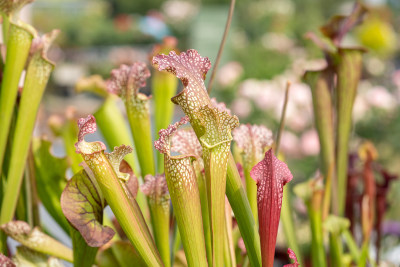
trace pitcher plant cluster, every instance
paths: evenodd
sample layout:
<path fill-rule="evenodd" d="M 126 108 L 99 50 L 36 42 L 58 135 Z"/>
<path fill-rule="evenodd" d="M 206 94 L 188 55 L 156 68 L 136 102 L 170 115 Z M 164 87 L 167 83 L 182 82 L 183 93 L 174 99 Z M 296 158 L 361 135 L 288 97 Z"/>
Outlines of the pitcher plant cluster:
<path fill-rule="evenodd" d="M 225 105 L 210 97 L 205 84 L 206 75 L 211 68 L 211 61 L 193 49 L 180 53 L 176 48 L 177 40 L 169 36 L 151 52 L 151 67 L 145 62 L 123 65 L 111 71 L 108 80 L 96 75 L 81 79 L 76 85 L 76 92 L 90 92 L 102 98 L 104 102 L 97 111 L 76 121 L 74 109 L 68 109 L 64 117 L 52 116 L 47 123 L 53 133 L 63 140 L 66 157 L 57 159 L 50 151 L 52 143 L 45 138 L 32 137 L 39 105 L 54 65 L 45 55 L 58 30 L 39 37 L 33 27 L 18 20 L 16 16 L 18 9 L 31 1 L 1 0 L 0 4 L 6 53 L 1 62 L 2 72 L 0 102 L 0 138 L 1 204 L 0 266 L 63 266 L 62 259 L 78 266 L 257 266 L 274 267 L 276 245 L 280 221 L 287 246 L 286 267 L 309 266 L 363 266 L 376 264 L 368 251 L 377 214 L 383 214 L 380 203 L 385 202 L 384 194 L 377 194 L 377 188 L 385 189 L 394 177 L 386 173 L 386 186 L 378 187 L 374 181 L 373 161 L 378 157 L 372 142 L 360 147 L 360 160 L 363 165 L 362 175 L 366 183 L 361 206 L 361 220 L 350 219 L 352 210 L 351 175 L 356 167 L 348 159 L 352 109 L 362 69 L 363 49 L 343 47 L 341 41 L 348 31 L 362 21 L 367 9 L 358 2 L 349 16 L 335 17 L 321 29 L 322 36 L 311 32 L 307 35 L 324 53 L 327 64 L 324 69 L 305 72 L 304 80 L 311 88 L 315 121 L 321 147 L 320 175 L 294 187 L 293 192 L 305 202 L 311 235 L 308 251 L 298 241 L 289 190 L 285 185 L 295 178 L 284 161 L 285 155 L 277 153 L 280 135 L 284 127 L 284 109 L 279 129 L 275 133 L 262 125 L 241 124 L 236 116 Z M 38 212 L 39 202 L 72 241 L 72 250 L 43 228 Z M 105 141 L 87 142 L 85 137 L 96 132 L 99 127 Z M 8 236 L 20 243 L 12 255 L 7 242 Z M 362 243 L 356 242 L 354 225 L 362 226 Z M 147 95 L 140 91 L 150 80 L 152 95 Z M 74 175 L 68 181 L 64 175 L 69 168 Z M 25 73 L 22 89 L 19 85 L 21 74 Z M 118 107 L 118 102 L 124 103 L 124 112 Z M 178 94 L 179 79 L 183 87 Z M 177 114 L 184 114 L 174 123 Z M 178 112 L 174 115 L 175 106 L 179 106 Z M 113 215 L 105 209 L 108 205 Z"/>

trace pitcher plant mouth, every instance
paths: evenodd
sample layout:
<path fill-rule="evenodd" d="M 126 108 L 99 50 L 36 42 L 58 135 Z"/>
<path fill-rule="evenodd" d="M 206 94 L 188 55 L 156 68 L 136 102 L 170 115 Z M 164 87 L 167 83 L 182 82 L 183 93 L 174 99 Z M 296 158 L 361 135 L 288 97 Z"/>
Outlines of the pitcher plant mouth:
<path fill-rule="evenodd" d="M 181 125 L 189 122 L 189 118 L 185 116 L 175 123 L 170 125 L 167 129 L 161 129 L 159 132 L 159 140 L 155 141 L 154 145 L 157 150 L 164 155 L 164 164 L 165 176 L 168 186 L 173 207 L 184 249 L 189 266 L 190 265 L 208 266 L 207 261 L 205 240 L 204 239 L 202 213 L 199 190 L 197 179 L 196 172 L 193 166 L 193 162 L 197 157 L 193 154 L 186 154 L 171 156 L 171 143 L 173 136 Z"/>

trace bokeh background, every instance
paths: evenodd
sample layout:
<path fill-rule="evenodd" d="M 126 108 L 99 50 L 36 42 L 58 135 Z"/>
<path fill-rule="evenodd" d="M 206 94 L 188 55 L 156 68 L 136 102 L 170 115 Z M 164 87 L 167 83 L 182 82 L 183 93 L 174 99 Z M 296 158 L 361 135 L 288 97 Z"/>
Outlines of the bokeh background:
<path fill-rule="evenodd" d="M 241 122 L 263 124 L 276 133 L 283 103 L 285 85 L 288 80 L 292 82 L 287 113 L 286 128 L 281 140 L 282 150 L 295 177 L 294 182 L 300 182 L 313 176 L 317 169 L 319 148 L 318 137 L 313 125 L 311 90 L 300 80 L 306 69 L 317 69 L 324 65 L 323 55 L 313 43 L 304 37 L 307 32 L 316 32 L 334 14 L 349 14 L 355 2 L 340 0 L 243 0 L 237 1 L 233 20 L 212 94 L 220 101 L 224 101 L 239 118 Z M 182 51 L 191 48 L 198 50 L 202 56 L 208 56 L 214 64 L 224 29 L 230 1 L 224 0 L 205 0 L 201 1 L 175 0 L 37 0 L 22 11 L 22 19 L 30 21 L 42 34 L 58 27 L 61 33 L 50 56 L 57 64 L 46 93 L 39 117 L 43 123 L 51 114 L 63 114 L 69 105 L 75 107 L 77 114 L 86 115 L 95 111 L 103 101 L 89 94 L 76 94 L 75 85 L 80 78 L 93 74 L 99 74 L 108 79 L 111 69 L 123 63 L 128 64 L 139 60 L 149 62 L 149 55 L 155 43 L 160 43 L 165 36 L 175 36 L 178 40 L 178 48 Z M 369 49 L 364 58 L 364 68 L 353 113 L 354 124 L 351 142 L 351 152 L 355 154 L 363 141 L 369 140 L 376 146 L 379 155 L 378 163 L 393 174 L 400 174 L 400 0 L 364 0 L 371 10 L 364 23 L 349 34 L 344 41 L 345 45 L 360 45 Z M 388 195 L 390 206 L 385 219 L 400 233 L 400 182 L 394 182 Z M 392 235 L 382 243 L 387 247 L 385 256 L 400 265 L 399 238 Z M 37 127 L 36 135 L 49 134 L 45 127 Z M 55 149 L 59 156 L 63 154 L 62 149 Z M 151 95 L 149 84 L 145 91 Z"/>

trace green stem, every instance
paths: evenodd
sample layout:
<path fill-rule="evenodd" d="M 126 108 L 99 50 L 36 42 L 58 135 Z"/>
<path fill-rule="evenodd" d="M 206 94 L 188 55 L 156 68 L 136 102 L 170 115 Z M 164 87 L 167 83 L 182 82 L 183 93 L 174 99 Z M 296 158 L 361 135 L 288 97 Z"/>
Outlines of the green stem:
<path fill-rule="evenodd" d="M 230 6 L 228 15 L 222 40 L 221 41 L 219 49 L 216 60 L 208 85 L 208 92 L 210 95 L 212 88 L 213 82 L 217 71 L 222 54 L 231 24 L 233 16 L 235 5 L 236 0 L 231 0 L 230 2 Z"/>
<path fill-rule="evenodd" d="M 32 227 L 33 227 L 33 220 L 32 201 L 32 195 L 31 188 L 32 190 L 29 174 L 29 166 L 27 161 L 27 165 L 25 169 L 24 176 L 24 181 L 23 179 L 24 185 L 24 189 L 26 197 L 25 202 L 26 212 L 26 216 L 28 224 Z"/>
<path fill-rule="evenodd" d="M 155 167 L 153 150 L 152 135 L 151 127 L 150 114 L 147 107 L 148 103 L 144 103 L 145 107 L 137 108 L 135 103 L 131 103 L 128 98 L 125 103 L 127 114 L 131 129 L 140 166 L 142 178 L 143 177 L 148 174 L 155 175 Z"/>
<path fill-rule="evenodd" d="M 27 158 L 32 134 L 36 120 L 36 116 L 42 96 L 54 65 L 42 57 L 40 53 L 35 53 L 29 64 L 27 72 L 19 109 L 11 152 L 11 156 L 7 178 L 8 182 L 4 197 L 7 201 L 2 203 L 2 207 L 0 215 L 0 223 L 2 224 L 11 220 L 14 214 L 18 196 L 22 181 L 23 173 Z"/>
<path fill-rule="evenodd" d="M 3 13 L 2 14 L 2 25 L 3 39 L 3 43 L 7 43 L 9 27 L 10 25 L 10 18 L 7 14 Z"/>
<path fill-rule="evenodd" d="M 176 93 L 178 85 L 178 79 L 173 75 L 169 73 L 156 71 L 152 77 L 152 92 L 155 105 L 154 107 L 155 127 L 155 136 L 158 137 L 158 133 L 160 129 L 166 129 L 171 122 L 173 117 L 174 109 L 174 104 L 170 100 Z M 164 168 L 163 156 L 161 153 L 157 153 L 157 173 L 162 173 Z"/>
<path fill-rule="evenodd" d="M 300 264 L 300 266 L 305 266 L 304 263 L 301 251 L 298 244 L 297 239 L 295 228 L 293 223 L 294 221 L 292 215 L 292 207 L 290 199 L 290 191 L 288 185 L 286 185 L 286 189 L 284 190 L 283 191 L 283 196 L 281 212 L 281 221 L 283 228 L 285 236 L 287 242 L 289 247 L 294 251 L 297 257 L 297 259 Z"/>
<path fill-rule="evenodd" d="M 244 242 L 246 247 L 251 266 L 256 267 L 261 266 L 261 257 L 260 238 L 258 232 L 258 228 L 255 222 L 247 196 L 243 186 L 232 154 L 230 154 L 228 158 L 226 193 L 230 204 L 234 213 Z"/>
<path fill-rule="evenodd" d="M 79 172 L 82 168 L 80 164 L 83 160 L 82 156 L 80 154 L 76 153 L 74 143 L 75 145 L 76 139 L 77 134 L 78 136 L 78 129 L 76 125 L 76 121 L 69 119 L 68 120 L 65 125 L 61 131 L 61 136 L 63 140 L 64 144 L 64 148 L 66 152 L 66 154 L 70 160 L 73 173 L 75 173 Z"/>
<path fill-rule="evenodd" d="M 153 229 L 153 233 L 155 241 L 157 247 L 165 267 L 171 267 L 171 259 L 169 241 L 169 217 L 170 213 L 169 210 L 169 206 L 162 203 L 152 203 L 151 200 L 149 205 L 150 209 L 151 218 Z"/>
<path fill-rule="evenodd" d="M 288 81 L 286 85 L 284 101 L 280 119 L 280 124 L 275 143 L 275 154 L 278 155 L 279 155 L 280 143 L 281 137 L 284 130 L 287 106 L 289 98 L 289 92 L 291 84 L 292 83 Z"/>
<path fill-rule="evenodd" d="M 351 233 L 348 229 L 344 229 L 342 233 L 343 237 L 345 240 L 348 248 L 352 257 L 354 262 L 357 264 L 358 264 L 360 257 L 360 253 L 357 245 Z"/>
<path fill-rule="evenodd" d="M 203 226 L 203 228 L 205 239 L 207 258 L 211 263 L 212 255 L 212 245 L 211 230 L 209 213 L 207 192 L 205 178 L 201 171 L 196 169 L 197 171 L 197 181 L 199 190 L 201 207 Z"/>
<path fill-rule="evenodd" d="M 225 217 L 225 237 L 224 254 L 224 258 L 225 266 L 229 267 L 229 266 L 233 267 L 237 267 L 236 261 L 235 248 L 233 239 L 232 218 L 232 210 L 229 204 L 227 203 L 226 202 Z"/>
<path fill-rule="evenodd" d="M 244 163 L 244 172 L 246 183 L 246 189 L 247 195 L 252 212 L 256 223 L 258 222 L 258 218 L 257 197 L 257 186 L 255 181 L 251 178 L 250 173 L 251 170 L 253 166 L 255 166 L 257 162 L 252 161 L 251 164 Z"/>
<path fill-rule="evenodd" d="M 1 86 L 0 97 L 0 170 L 2 169 L 2 165 L 4 158 L 5 149 L 7 144 L 7 139 L 8 135 L 14 108 L 18 92 L 18 86 L 21 74 L 25 66 L 28 55 L 33 37 L 33 35 L 31 31 L 15 24 L 10 24 L 7 45 L 7 49 L 6 62 Z"/>
<path fill-rule="evenodd" d="M 180 248 L 181 244 L 181 238 L 178 226 L 175 224 L 174 230 L 174 234 L 172 246 L 171 257 L 171 264 L 172 266 L 175 261 L 175 257 L 176 253 Z"/>
<path fill-rule="evenodd" d="M 32 221 L 32 225 L 35 226 L 40 226 L 39 205 L 39 200 L 36 183 L 35 165 L 33 152 L 32 147 L 30 147 L 29 152 L 27 163 L 28 176 L 30 181 L 30 185 L 29 189 L 31 192 L 31 201 Z"/>
<path fill-rule="evenodd" d="M 96 119 L 98 126 L 104 137 L 108 147 L 112 148 L 121 145 L 119 144 L 132 145 L 132 140 L 126 122 L 121 112 L 116 104 L 117 96 L 110 94 L 105 98 L 105 101 L 102 106 L 98 109 L 94 115 Z M 137 194 L 136 199 L 146 219 L 150 217 L 148 204 L 145 196 L 139 189 Z M 125 159 L 131 167 L 135 175 L 140 176 L 139 168 L 137 164 L 137 158 L 135 157 L 135 153 L 126 154 Z M 75 151 L 72 152 L 76 155 Z"/>
<path fill-rule="evenodd" d="M 341 240 L 339 235 L 332 233 L 331 233 L 329 237 L 330 252 L 331 264 L 330 266 L 335 266 L 340 267 L 344 266 L 343 263 L 342 259 L 343 255 L 343 248 Z"/>
<path fill-rule="evenodd" d="M 117 97 L 115 95 L 109 94 L 105 99 L 103 104 L 94 114 L 99 128 L 106 141 L 107 145 L 112 148 L 121 144 L 130 145 L 132 146 L 132 139 L 129 133 L 129 130 L 126 124 L 126 122 L 120 110 L 116 104 Z M 137 164 L 137 160 L 134 153 L 130 153 L 123 158 L 126 160 L 131 167 L 134 173 L 139 176 L 140 174 L 139 169 Z"/>
<path fill-rule="evenodd" d="M 363 267 L 367 266 L 367 262 L 369 257 L 369 253 L 368 249 L 369 241 L 364 241 L 362 245 L 362 246 L 360 254 L 358 265 L 358 267 Z"/>
<path fill-rule="evenodd" d="M 91 267 L 93 264 L 95 260 L 96 255 L 99 248 L 97 247 L 92 247 L 88 246 L 84 239 L 78 230 L 77 230 L 71 226 L 70 229 L 70 234 L 72 242 L 73 250 L 73 262 L 74 266 L 87 267 Z"/>
<path fill-rule="evenodd" d="M 308 204 L 308 208 L 309 212 L 312 238 L 311 245 L 311 258 L 313 266 L 323 267 L 327 267 L 326 261 L 324 245 L 323 240 L 322 217 L 320 205 L 315 205 L 318 207 L 315 207 L 313 202 L 318 202 L 313 199 L 312 202 Z"/>

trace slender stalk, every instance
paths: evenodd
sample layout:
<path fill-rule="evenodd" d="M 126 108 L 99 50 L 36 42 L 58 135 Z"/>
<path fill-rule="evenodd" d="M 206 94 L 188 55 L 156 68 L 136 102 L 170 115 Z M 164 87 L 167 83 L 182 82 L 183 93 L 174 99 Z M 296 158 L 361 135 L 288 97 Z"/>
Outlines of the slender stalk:
<path fill-rule="evenodd" d="M 368 240 L 363 242 L 360 254 L 358 265 L 358 267 L 362 267 L 367 266 L 367 262 L 369 257 L 369 253 L 368 248 L 369 242 Z"/>
<path fill-rule="evenodd" d="M 152 79 L 152 91 L 154 102 L 155 134 L 157 138 L 159 130 L 167 128 L 171 122 L 173 117 L 174 109 L 174 104 L 170 100 L 176 93 L 178 86 L 178 79 L 173 75 L 169 73 L 161 72 L 158 71 L 153 74 Z M 163 173 L 164 165 L 164 158 L 161 153 L 157 153 L 157 173 Z"/>
<path fill-rule="evenodd" d="M 152 174 L 153 176 L 155 173 L 155 169 L 153 149 L 151 134 L 151 125 L 150 116 L 148 113 L 147 115 L 141 114 L 136 111 L 132 109 L 130 104 L 126 103 L 127 114 L 134 140 L 142 175 Z"/>
<path fill-rule="evenodd" d="M 348 248 L 352 257 L 354 262 L 357 264 L 358 264 L 360 256 L 360 252 L 356 243 L 351 233 L 348 229 L 345 229 L 342 233 L 343 237 L 346 242 Z"/>
<path fill-rule="evenodd" d="M 232 210 L 226 198 L 225 211 L 225 237 L 224 254 L 224 258 L 225 266 L 237 267 L 235 266 L 237 266 L 236 262 L 235 249 L 233 238 L 232 223 Z"/>
<path fill-rule="evenodd" d="M 78 171 L 82 169 L 82 167 L 78 165 L 83 161 L 83 159 L 81 155 L 76 153 L 75 151 L 74 144 L 76 141 L 76 137 L 78 133 L 76 125 L 76 121 L 68 120 L 66 123 L 65 127 L 66 129 L 62 131 L 61 135 L 62 137 L 64 142 L 64 146 L 66 153 L 68 157 L 71 161 L 71 168 L 73 172 L 74 173 L 80 172 Z"/>
<path fill-rule="evenodd" d="M 279 152 L 281 136 L 283 132 L 285 125 L 285 121 L 287 106 L 289 98 L 289 91 L 291 84 L 291 83 L 289 80 L 286 85 L 284 102 L 283 106 L 280 120 L 280 124 L 279 131 L 278 131 L 275 143 L 275 154 L 279 156 Z"/>
<path fill-rule="evenodd" d="M 165 266 L 171 266 L 169 238 L 170 220 L 170 197 L 168 191 L 167 183 L 164 175 L 158 175 L 154 176 L 150 175 L 146 175 L 145 179 L 145 183 L 141 187 L 141 191 L 148 197 L 149 201 L 149 205 L 154 239 L 162 260 Z"/>
<path fill-rule="evenodd" d="M 182 242 L 178 226 L 175 223 L 174 231 L 174 235 L 172 243 L 171 258 L 171 264 L 172 266 L 175 261 L 175 257 L 178 250 L 180 249 Z"/>
<path fill-rule="evenodd" d="M 9 28 L 10 22 L 10 18 L 8 14 L 2 13 L 2 25 L 3 41 L 5 43 L 7 43 L 8 37 Z"/>
<path fill-rule="evenodd" d="M 258 228 L 253 216 L 250 205 L 239 174 L 232 154 L 230 154 L 228 158 L 226 193 L 230 204 L 237 220 L 237 222 L 247 250 L 248 256 L 251 266 L 261 266 L 261 259 L 260 238 L 258 232 Z"/>
<path fill-rule="evenodd" d="M 201 207 L 203 225 L 203 229 L 204 233 L 206 249 L 207 257 L 208 261 L 211 261 L 212 257 L 212 245 L 211 230 L 209 213 L 208 204 L 208 199 L 207 194 L 206 183 L 205 178 L 201 171 L 196 169 L 196 173 L 198 186 L 199 190 Z"/>
<path fill-rule="evenodd" d="M 121 144 L 132 145 L 132 139 L 129 133 L 129 130 L 126 124 L 126 121 L 121 113 L 121 112 L 116 104 L 116 97 L 110 93 L 105 99 L 103 104 L 94 114 L 99 128 L 106 141 L 107 145 L 112 148 Z M 139 168 L 138 168 L 134 153 L 130 153 L 124 158 L 128 163 L 131 167 L 136 176 L 140 176 Z"/>
<path fill-rule="evenodd" d="M 28 158 L 27 163 L 28 176 L 30 180 L 31 199 L 32 219 L 32 225 L 35 226 L 39 226 L 40 224 L 39 209 L 39 200 L 36 183 L 35 164 L 33 151 L 31 146 L 29 150 Z"/>
<path fill-rule="evenodd" d="M 254 160 L 250 163 L 248 163 L 244 164 L 244 174 L 246 182 L 246 190 L 247 194 L 254 218 L 257 224 L 258 218 L 257 197 L 257 186 L 254 180 L 250 177 L 250 172 L 253 166 L 255 166 L 258 162 Z"/>
<path fill-rule="evenodd" d="M 25 169 L 23 181 L 24 185 L 23 191 L 24 189 L 26 197 L 25 199 L 26 217 L 27 220 L 26 221 L 32 228 L 33 226 L 33 220 L 32 203 L 32 199 L 31 184 L 29 174 L 29 164 L 27 161 L 27 165 Z"/>
<path fill-rule="evenodd" d="M 327 266 L 326 261 L 326 255 L 324 247 L 323 236 L 322 222 L 321 201 L 322 196 L 321 192 L 314 192 L 311 201 L 308 205 L 308 211 L 310 218 L 311 232 L 312 236 L 311 247 L 311 257 L 313 266 L 323 267 Z"/>
<path fill-rule="evenodd" d="M 341 240 L 339 235 L 335 234 L 336 233 L 331 233 L 329 237 L 329 243 L 330 253 L 331 265 L 329 266 L 335 266 L 340 267 L 344 266 L 343 263 L 342 259 L 343 255 L 343 248 Z"/>
<path fill-rule="evenodd" d="M 0 223 L 2 224 L 11 220 L 14 214 L 18 195 L 21 185 L 24 170 L 31 140 L 31 136 L 35 125 L 37 111 L 44 91 L 51 72 L 54 66 L 53 64 L 41 56 L 40 52 L 34 54 L 29 64 L 27 72 L 19 109 L 14 137 L 14 141 L 12 145 L 11 156 L 8 173 L 8 182 L 4 197 L 7 201 L 2 203 L 2 208 L 0 214 Z"/>
<path fill-rule="evenodd" d="M 300 266 L 305 266 L 303 260 L 301 251 L 297 240 L 298 240 L 295 229 L 293 216 L 292 215 L 292 207 L 290 199 L 290 189 L 287 184 L 286 186 L 286 190 L 283 190 L 283 196 L 281 214 L 281 221 L 283 228 L 285 236 L 286 242 L 287 240 L 288 245 L 295 253 L 297 257 L 297 259 L 300 264 Z"/>
<path fill-rule="evenodd" d="M 34 33 L 26 26 L 21 26 L 11 23 L 9 29 L 7 45 L 7 49 L 6 62 L 3 75 L 3 79 L 1 84 L 0 99 L 0 171 L 1 171 L 4 158 L 5 149 L 7 144 L 7 139 L 8 135 L 18 90 L 18 86 L 21 74 L 25 66 Z"/>
<path fill-rule="evenodd" d="M 113 148 L 121 144 L 130 145 L 132 144 L 132 139 L 129 133 L 129 130 L 127 126 L 124 118 L 116 104 L 116 98 L 113 94 L 108 94 L 102 106 L 96 111 L 94 115 L 96 119 L 99 128 L 103 135 L 108 146 Z M 146 219 L 150 217 L 148 205 L 145 195 L 139 190 L 137 194 L 136 199 Z M 136 155 L 135 153 L 126 154 L 125 159 L 131 167 L 135 175 L 140 176 L 139 165 L 138 167 Z M 74 150 L 73 153 L 76 154 Z"/>
<path fill-rule="evenodd" d="M 231 0 L 230 5 L 230 7 L 227 19 L 223 36 L 219 49 L 214 67 L 212 72 L 210 78 L 208 85 L 208 93 L 210 94 L 211 92 L 213 83 L 218 67 L 224 48 L 228 33 L 230 28 L 235 6 L 235 0 Z"/>
<path fill-rule="evenodd" d="M 150 209 L 151 217 L 153 228 L 153 233 L 158 250 L 163 261 L 165 267 L 171 266 L 170 252 L 169 241 L 169 208 L 167 209 L 161 205 L 153 205 L 149 204 Z"/>

